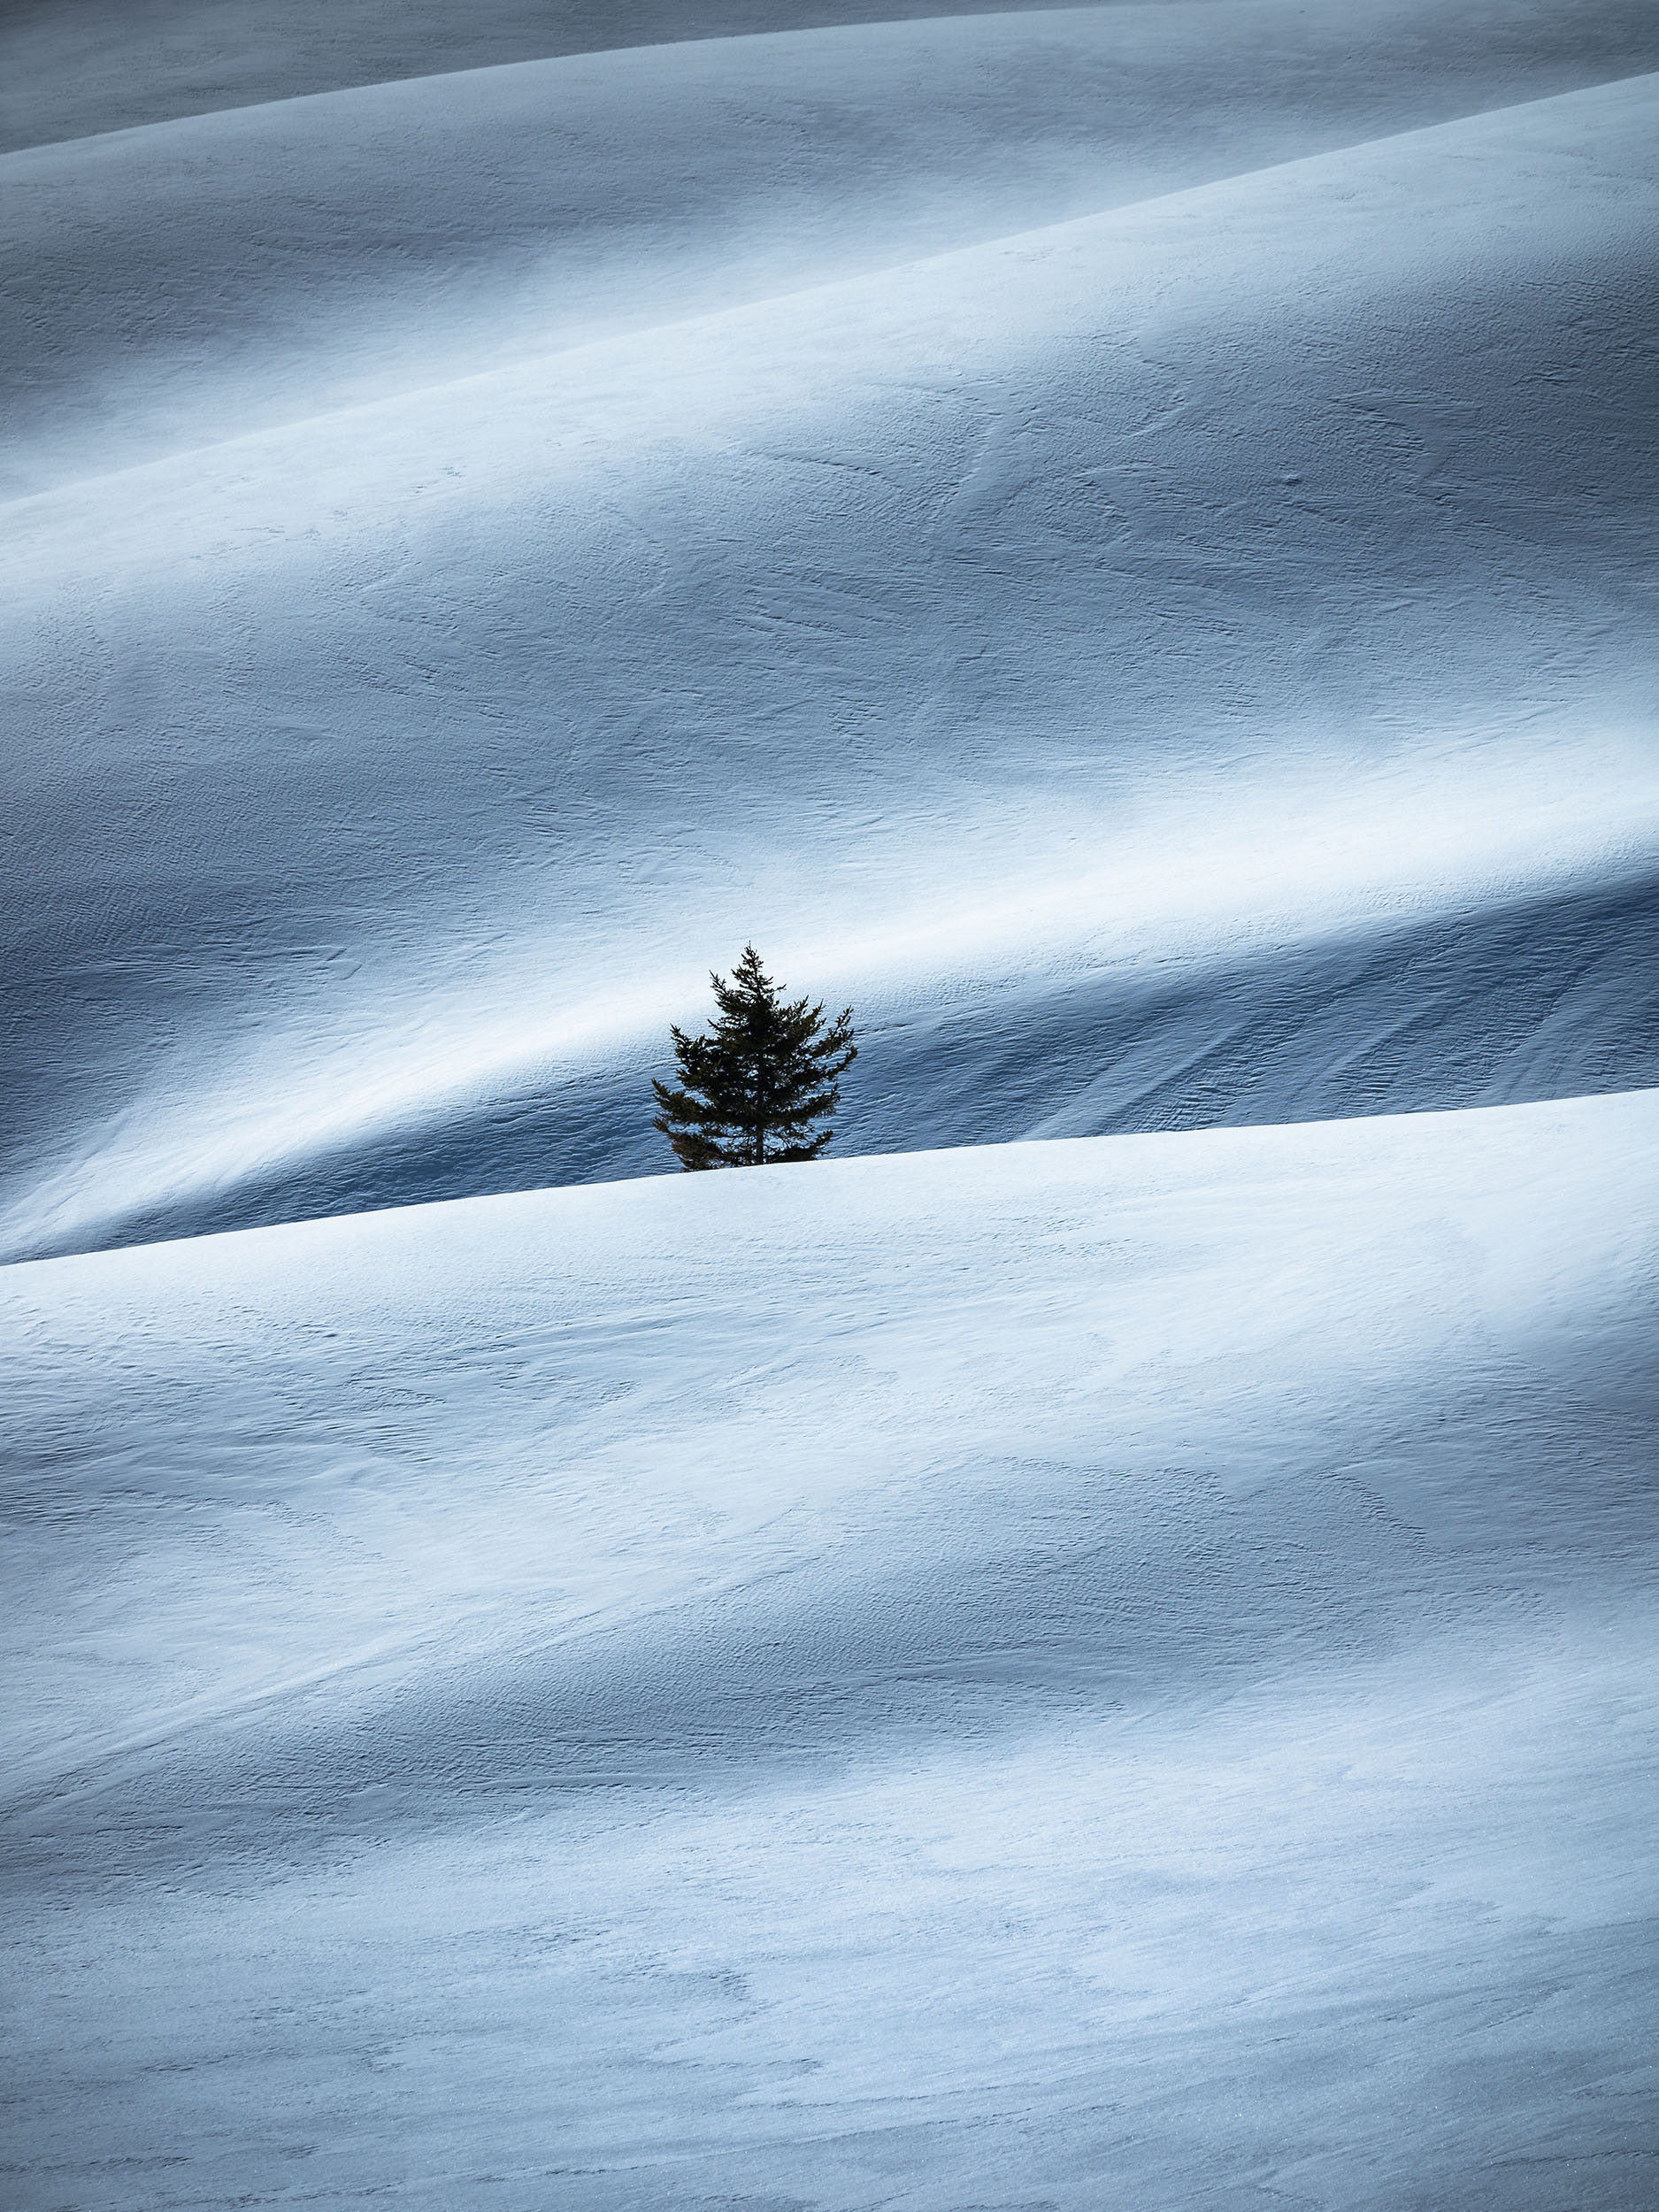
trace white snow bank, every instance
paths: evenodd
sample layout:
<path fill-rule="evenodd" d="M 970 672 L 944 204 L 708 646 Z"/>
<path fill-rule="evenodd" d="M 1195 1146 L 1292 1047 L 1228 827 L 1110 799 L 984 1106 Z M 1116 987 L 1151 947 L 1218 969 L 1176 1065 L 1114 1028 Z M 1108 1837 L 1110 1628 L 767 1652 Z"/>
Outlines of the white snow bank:
<path fill-rule="evenodd" d="M 1202 0 L 870 26 L 622 51 L 392 83 L 16 154 L 0 163 L 0 280 L 9 302 L 0 489 L 33 491 L 618 334 L 731 308 L 1364 141 L 1659 67 L 1659 27 L 1649 11 L 1563 12 L 1547 0 L 1505 0 L 1471 19 L 1422 0 L 1389 0 L 1356 24 L 1351 8 L 1283 0 Z"/>
<path fill-rule="evenodd" d="M 18 1252 L 646 1165 L 643 1061 L 749 934 L 796 984 L 849 996 L 901 1042 L 860 1066 L 869 1141 L 902 1145 L 1069 1126 L 1133 1038 L 1133 1116 L 1174 1121 L 1350 1110 L 1651 1080 L 1653 1022 L 1617 1004 L 1654 968 L 1650 374 L 1659 80 L 1649 76 L 1400 137 L 257 435 L 13 505 L 5 561 L 17 693 L 9 968 L 19 979 L 6 1249 Z M 1432 924 L 1454 954 L 1417 1014 L 1394 964 L 1326 1021 L 1331 945 L 1416 943 Z M 1535 1040 L 1580 988 L 1606 1010 L 1562 1050 Z M 1629 955 L 1609 983 L 1603 894 Z"/>
<path fill-rule="evenodd" d="M 216 111 L 442 72 L 469 70 L 556 55 L 937 14 L 936 0 L 469 0 L 464 8 L 449 0 L 77 0 L 72 10 L 53 0 L 12 0 L 0 23 L 0 145 L 26 148 Z M 1587 45 L 1642 34 L 1640 6 L 1606 0 L 1580 29 Z M 986 12 L 979 0 L 946 11 L 956 16 Z"/>
<path fill-rule="evenodd" d="M 1659 1093 L 1478 1113 L 1041 1145 L 523 1194 L 7 1269 L 7 1616 L 14 1980 L 12 2203 L 140 2208 L 223 2200 L 610 2206 L 1240 2205 L 1635 2212 L 1644 2202 L 1654 1967 L 1653 1332 L 1659 1286 Z"/>

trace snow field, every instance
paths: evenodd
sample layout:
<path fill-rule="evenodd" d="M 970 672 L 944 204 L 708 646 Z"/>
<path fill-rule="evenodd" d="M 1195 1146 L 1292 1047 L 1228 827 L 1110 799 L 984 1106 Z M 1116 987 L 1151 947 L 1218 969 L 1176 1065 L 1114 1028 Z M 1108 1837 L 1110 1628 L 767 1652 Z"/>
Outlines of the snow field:
<path fill-rule="evenodd" d="M 859 1003 L 901 1041 L 865 1066 L 866 1140 L 905 1146 L 1071 1126 L 1125 1028 L 1138 1031 L 1137 1115 L 1175 1123 L 1529 1094 L 1517 1056 L 1605 947 L 1572 923 L 1585 891 L 1615 890 L 1640 947 L 1653 933 L 1649 375 L 1655 83 L 1650 75 L 1436 127 L 242 438 L 17 503 L 11 554 L 23 749 L 13 910 L 20 995 L 7 1248 L 19 1256 L 512 1184 L 635 1173 L 653 1164 L 637 1101 L 654 1040 L 699 996 L 705 949 L 756 936 L 783 973 Z M 1462 973 L 1402 1041 L 1388 953 L 1340 1017 L 1337 1053 L 1319 1036 L 1318 949 L 1454 918 Z M 918 1060 L 966 996 L 987 1074 L 1046 1028 L 1043 1064 L 956 1108 L 950 1054 Z M 1547 1079 L 1564 1091 L 1653 1079 L 1647 1033 L 1595 1023 Z M 1254 1072 L 1194 1067 L 1188 981 L 1210 967 Z M 1474 985 L 1489 924 L 1542 904 L 1549 952 L 1514 948 L 1519 1008 Z M 1147 1028 L 1146 1004 L 1173 983 L 1180 1002 Z M 1075 990 L 1082 1019 L 1041 1020 Z"/>
<path fill-rule="evenodd" d="M 1346 10 L 1199 0 L 1195 5 L 1117 6 L 945 18 L 626 50 L 380 84 L 324 97 L 284 101 L 12 154 L 2 170 L 13 211 L 4 247 L 15 323 L 4 367 L 10 490 L 33 492 L 634 332 L 643 332 L 1422 127 L 1653 71 L 1659 41 L 1647 10 L 1605 8 L 1592 19 L 1515 0 L 1470 23 L 1400 0 L 1356 24 Z"/>
<path fill-rule="evenodd" d="M 856 20 L 859 4 L 406 0 L 22 0 L 0 24 L 3 154 L 0 1328 L 6 2212 L 398 2207 L 495 2212 L 1652 2212 L 1655 2184 L 1655 1302 L 1659 1299 L 1659 778 L 1654 739 L 1654 354 L 1659 19 L 1645 0 L 1201 0 Z M 829 1163 L 715 1177 L 664 1177 L 646 1079 L 748 938 L 789 987 L 856 1007 L 864 1043 Z"/>
<path fill-rule="evenodd" d="M 513 1195 L 7 1270 L 17 1463 L 9 1667 L 26 1735 L 7 1762 L 26 1990 L 19 2206 L 342 2201 L 370 2187 L 430 2203 L 687 2204 L 1240 2203 L 1639 2206 L 1645 2185 L 1643 1985 L 1652 1940 L 1652 1372 L 1659 1101 L 1653 1094 L 1475 1113 L 1006 1148 Z"/>

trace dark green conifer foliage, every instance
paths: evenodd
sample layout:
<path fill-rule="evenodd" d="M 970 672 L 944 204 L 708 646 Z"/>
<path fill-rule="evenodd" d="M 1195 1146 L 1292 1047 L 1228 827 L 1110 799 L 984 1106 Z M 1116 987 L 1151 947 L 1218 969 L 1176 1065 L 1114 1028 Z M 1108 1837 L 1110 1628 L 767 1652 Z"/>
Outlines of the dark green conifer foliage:
<path fill-rule="evenodd" d="M 710 975 L 718 1015 L 709 1033 L 693 1037 L 672 1028 L 680 1088 L 652 1080 L 659 1112 L 653 1119 L 687 1171 L 816 1159 L 833 1139 L 832 1128 L 813 1129 L 840 1104 L 839 1079 L 856 1056 L 850 1008 L 826 1022 L 823 1004 L 784 1001 L 751 944 L 727 980 Z"/>

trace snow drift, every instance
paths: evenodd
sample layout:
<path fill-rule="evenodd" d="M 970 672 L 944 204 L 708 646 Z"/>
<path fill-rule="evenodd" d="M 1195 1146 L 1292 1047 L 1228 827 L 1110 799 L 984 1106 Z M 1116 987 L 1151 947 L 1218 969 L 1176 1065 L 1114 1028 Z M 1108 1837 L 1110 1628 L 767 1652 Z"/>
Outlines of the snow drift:
<path fill-rule="evenodd" d="M 1655 1305 L 1659 1294 L 1659 847 L 1653 412 L 1659 38 L 1647 5 L 1217 0 L 941 16 L 828 5 L 315 0 L 28 0 L 0 28 L 25 98 L 5 125 L 4 826 L 0 1317 L 8 1988 L 4 2197 L 18 2212 L 396 2203 L 442 2212 L 1650 2212 L 1654 2186 Z M 864 1037 L 834 1161 L 809 1168 L 662 1178 L 645 1078 L 749 936 L 792 988 L 856 1003 Z"/>
<path fill-rule="evenodd" d="M 1622 2207 L 1646 2203 L 1652 2081 L 1653 1302 L 1659 1292 L 1659 1094 L 1562 1105 L 995 1148 L 484 1199 L 5 1270 L 11 1424 L 12 1935 L 25 1951 L 13 2203 L 344 2202 L 371 2190 L 433 2205 L 1025 2204 Z"/>
<path fill-rule="evenodd" d="M 1166 1123 L 1442 1103 L 1472 1094 L 1521 1095 L 1536 1011 L 1571 995 L 1600 948 L 1560 925 L 1609 887 L 1648 972 L 1655 850 L 1650 398 L 1656 77 L 1643 76 L 1402 134 L 859 275 L 792 291 L 346 408 L 238 435 L 13 502 L 7 555 L 19 750 L 8 897 L 17 1079 L 5 1239 L 20 1254 L 649 1165 L 642 1076 L 669 1016 L 690 1010 L 703 969 L 754 935 L 787 979 L 856 999 L 902 1046 L 870 1055 L 854 1144 L 1019 1135 L 1109 1100 L 1111 1042 L 1135 1032 L 1139 1113 Z M 1536 903 L 1557 917 L 1503 994 L 1455 988 L 1402 1040 L 1386 949 L 1443 922 L 1471 979 L 1501 916 Z M 968 994 L 987 1080 L 1018 1039 L 1043 1039 L 1042 1059 L 959 1111 L 923 1048 Z M 1543 1087 L 1570 1091 L 1653 1077 L 1650 1019 L 1558 1054 Z M 1192 977 L 1210 962 L 1252 1073 L 1190 1085 Z M 1378 938 L 1334 1050 L 1295 991 L 1358 933 Z M 212 310 L 196 315 L 188 396 L 242 389 Z M 110 424 L 161 374 L 161 342 L 111 353 Z M 355 273 L 335 196 L 279 302 L 327 246 Z M 684 221 L 725 239 L 710 149 Z M 177 218 L 179 176 L 134 199 L 135 237 Z M 625 273 L 659 216 L 615 211 Z M 1256 966 L 1271 1022 L 1240 1009 L 1239 960 Z M 522 95 L 511 70 L 468 81 L 467 100 Z M 234 219 L 228 316 L 252 295 Z M 1086 1022 L 1027 1020 L 1075 987 Z M 92 310 L 75 313 L 92 380 L 103 359 Z M 1171 987 L 1179 1008 L 1161 1036 L 1145 1010 Z M 317 375 L 316 332 L 279 376 Z M 144 167 L 150 133 L 106 143 Z M 429 332 L 430 265 L 409 280 Z"/>

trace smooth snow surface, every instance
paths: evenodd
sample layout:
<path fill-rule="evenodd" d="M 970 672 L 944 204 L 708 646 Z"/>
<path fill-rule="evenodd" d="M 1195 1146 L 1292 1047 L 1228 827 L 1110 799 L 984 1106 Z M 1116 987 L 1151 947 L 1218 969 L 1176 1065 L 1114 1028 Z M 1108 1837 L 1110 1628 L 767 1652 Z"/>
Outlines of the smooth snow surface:
<path fill-rule="evenodd" d="M 10 2205 L 524 2207 L 1280 2207 L 1643 2212 L 1653 2201 L 1655 2065 L 1655 1326 L 1659 1324 L 1659 1093 L 1555 1105 L 978 1149 L 481 1199 L 4 1270 L 12 1477 L 8 1551 L 14 2039 Z"/>
<path fill-rule="evenodd" d="M 3 2212 L 1652 2212 L 1659 2203 L 1655 1419 L 1659 1291 L 1659 7 L 1640 0 L 1186 0 L 940 13 L 914 0 L 20 0 L 0 10 L 0 1333 L 4 1927 Z M 789 988 L 855 1006 L 863 1040 L 830 1161 L 739 1174 L 665 1176 L 647 1080 L 749 938 Z"/>
<path fill-rule="evenodd" d="M 452 72 L 550 56 L 940 13 L 927 0 L 8 0 L 0 19 L 0 140 L 7 148 L 29 146 L 202 112 L 438 72 Z M 1622 14 L 1605 7 L 1580 18 L 1579 29 L 1597 50 L 1642 36 L 1638 0 L 1629 0 Z M 977 3 L 954 15 L 985 12 Z"/>

